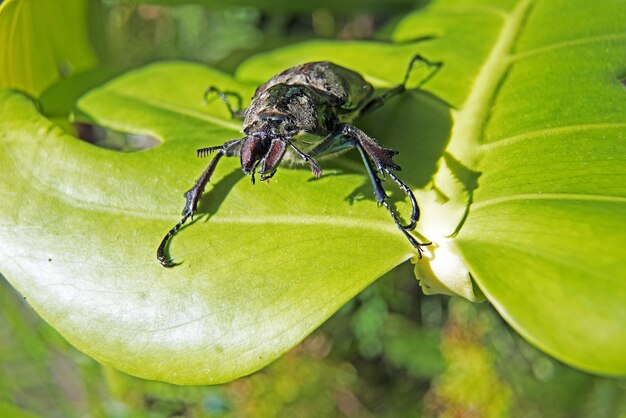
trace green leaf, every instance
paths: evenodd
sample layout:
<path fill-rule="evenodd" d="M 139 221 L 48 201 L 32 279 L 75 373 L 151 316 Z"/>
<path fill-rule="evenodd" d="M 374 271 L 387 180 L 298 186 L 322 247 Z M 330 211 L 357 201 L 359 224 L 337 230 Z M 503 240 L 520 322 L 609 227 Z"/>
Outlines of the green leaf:
<path fill-rule="evenodd" d="M 14 88 L 22 90 L 34 96 L 38 95 L 56 81 L 76 72 L 83 71 L 97 65 L 98 59 L 89 38 L 90 21 L 86 17 L 96 3 L 83 0 L 65 0 L 62 5 L 55 2 L 38 2 L 14 0 L 6 0 L 0 6 L 0 80 L 0 88 Z"/>
<path fill-rule="evenodd" d="M 450 95 L 450 102 L 459 106 L 453 112 L 454 126 L 446 152 L 479 174 L 477 187 L 470 199 L 469 212 L 456 228 L 459 232 L 455 239 L 469 270 L 487 297 L 510 324 L 533 343 L 566 362 L 592 371 L 615 374 L 626 374 L 626 357 L 622 354 L 626 343 L 626 289 L 623 285 L 626 278 L 622 264 L 626 221 L 625 107 L 626 91 L 622 81 L 626 72 L 626 35 L 623 24 L 626 18 L 626 1 L 615 1 L 592 4 L 582 1 L 521 1 L 509 10 L 500 7 L 482 10 L 472 7 L 464 11 L 498 24 L 499 32 L 492 49 L 476 75 L 472 89 L 461 103 Z M 411 39 L 425 29 L 425 15 L 415 15 L 404 20 L 394 34 L 394 40 Z M 441 2 L 437 13 L 443 21 L 462 11 L 463 2 Z M 443 167 L 434 179 L 434 186 L 446 185 L 453 169 Z M 446 36 L 427 45 L 428 50 L 446 55 Z M 447 68 L 461 66 L 459 59 L 443 59 Z M 471 57 L 471 48 L 454 48 L 461 53 Z"/>
<path fill-rule="evenodd" d="M 218 169 L 207 199 L 202 201 L 196 223 L 182 230 L 171 245 L 172 254 L 184 264 L 172 269 L 163 269 L 155 258 L 156 249 L 165 232 L 178 221 L 183 201 L 182 195 L 207 162 L 194 158 L 197 147 L 218 144 L 241 135 L 218 100 L 206 108 L 201 97 L 208 84 L 252 94 L 252 86 L 244 87 L 221 74 L 194 64 L 171 63 L 152 66 L 129 74 L 88 95 L 80 103 L 80 109 L 94 121 L 121 131 L 149 133 L 163 139 L 163 145 L 145 152 L 121 153 L 98 148 L 71 137 L 36 112 L 35 106 L 26 97 L 5 91 L 0 98 L 3 135 L 0 163 L 9 175 L 2 178 L 2 271 L 35 309 L 73 344 L 100 361 L 138 376 L 185 384 L 218 383 L 254 371 L 297 343 L 370 282 L 413 255 L 411 245 L 404 239 L 384 211 L 371 200 L 350 202 L 349 196 L 366 181 L 361 170 L 328 169 L 322 178 L 314 181 L 307 170 L 282 168 L 270 185 L 253 185 L 237 171 L 238 160 L 225 160 Z M 373 261 L 369 263 L 353 263 L 362 257 Z"/>
<path fill-rule="evenodd" d="M 588 370 L 616 374 L 625 373 L 626 300 L 623 269 L 618 265 L 624 244 L 625 193 L 623 80 L 626 58 L 623 0 L 590 6 L 581 1 L 536 1 L 442 0 L 400 22 L 391 36 L 395 43 L 335 42 L 315 41 L 255 57 L 238 69 L 237 80 L 195 64 L 162 63 L 131 72 L 89 93 L 79 103 L 77 117 L 123 132 L 147 133 L 163 140 L 160 146 L 143 152 L 123 153 L 97 148 L 71 137 L 40 114 L 27 97 L 6 91 L 0 95 L 0 164 L 6 173 L 0 180 L 0 267 L 6 277 L 69 341 L 98 360 L 135 375 L 184 384 L 217 383 L 255 371 L 297 343 L 361 289 L 415 253 L 382 208 L 376 208 L 363 167 L 348 155 L 335 162 L 324 162 L 325 175 L 315 181 L 306 169 L 281 168 L 270 185 L 253 185 L 238 172 L 236 158 L 222 161 L 202 203 L 196 222 L 180 231 L 170 247 L 174 257 L 184 263 L 173 269 L 161 269 L 154 252 L 164 233 L 178 220 L 185 192 L 207 162 L 193 158 L 195 148 L 219 144 L 242 135 L 218 99 L 204 106 L 201 95 L 210 84 L 250 97 L 256 85 L 293 63 L 328 58 L 360 72 L 380 89 L 400 83 L 409 60 L 416 52 L 444 66 L 419 92 L 409 92 L 358 123 L 386 146 L 397 149 L 402 178 L 418 189 L 423 214 L 418 230 L 434 243 L 430 255 L 415 268 L 427 288 L 479 298 L 468 276 L 469 271 L 492 304 L 521 334 L 558 358 Z M 410 81 L 413 86 L 429 69 L 420 67 Z M 398 201 L 400 212 L 407 213 L 407 205 Z"/>

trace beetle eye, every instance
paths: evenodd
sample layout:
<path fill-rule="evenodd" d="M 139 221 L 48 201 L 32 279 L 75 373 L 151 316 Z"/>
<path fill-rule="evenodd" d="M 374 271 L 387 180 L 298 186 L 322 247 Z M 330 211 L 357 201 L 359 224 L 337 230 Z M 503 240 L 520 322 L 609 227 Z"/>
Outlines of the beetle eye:
<path fill-rule="evenodd" d="M 290 118 L 286 115 L 281 113 L 276 113 L 272 112 L 272 113 L 267 112 L 261 114 L 260 117 L 261 120 L 283 122 L 288 120 Z"/>

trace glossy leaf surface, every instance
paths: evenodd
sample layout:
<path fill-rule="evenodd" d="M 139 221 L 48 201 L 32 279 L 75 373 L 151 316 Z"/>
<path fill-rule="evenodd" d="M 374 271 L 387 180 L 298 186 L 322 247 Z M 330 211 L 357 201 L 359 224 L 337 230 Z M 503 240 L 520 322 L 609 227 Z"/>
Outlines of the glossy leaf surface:
<path fill-rule="evenodd" d="M 153 134 L 164 142 L 154 149 L 130 154 L 104 150 L 74 139 L 38 113 L 30 99 L 5 91 L 0 98 L 0 163 L 8 174 L 2 177 L 0 269 L 33 306 L 71 342 L 100 361 L 139 376 L 186 384 L 223 382 L 258 369 L 298 342 L 359 291 L 390 269 L 415 255 L 384 210 L 376 207 L 362 164 L 348 155 L 336 162 L 324 162 L 325 175 L 316 181 L 305 168 L 281 168 L 270 184 L 252 185 L 237 169 L 237 159 L 223 160 L 200 206 L 200 217 L 173 240 L 171 254 L 183 264 L 164 270 L 155 260 L 155 250 L 164 233 L 179 219 L 183 196 L 207 162 L 194 158 L 195 148 L 219 144 L 241 135 L 219 100 L 204 106 L 201 95 L 210 84 L 250 97 L 257 84 L 294 63 L 326 59 L 354 68 L 379 88 L 388 88 L 401 81 L 408 61 L 416 53 L 444 64 L 420 93 L 410 92 L 358 123 L 386 146 L 400 150 L 401 177 L 418 189 L 423 216 L 418 229 L 435 243 L 432 259 L 418 263 L 420 275 L 444 255 L 445 244 L 459 249 L 463 262 L 489 300 L 520 333 L 560 359 L 589 370 L 615 374 L 626 372 L 623 348 L 626 344 L 624 274 L 619 264 L 624 245 L 625 204 L 624 121 L 626 38 L 623 34 L 624 1 L 591 6 L 583 2 L 473 1 L 440 1 L 400 22 L 388 43 L 311 42 L 252 58 L 237 71 L 237 80 L 195 64 L 164 63 L 131 72 L 88 94 L 78 103 L 79 117 L 118 131 Z M 413 86 L 426 69 L 419 68 Z M 404 214 L 408 206 L 397 202 Z"/>

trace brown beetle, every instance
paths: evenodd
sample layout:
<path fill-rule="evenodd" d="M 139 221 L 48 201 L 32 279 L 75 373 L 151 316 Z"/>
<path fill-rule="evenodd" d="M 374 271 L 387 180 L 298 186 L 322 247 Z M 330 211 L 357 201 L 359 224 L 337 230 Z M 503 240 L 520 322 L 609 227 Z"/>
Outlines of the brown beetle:
<path fill-rule="evenodd" d="M 205 187 L 221 158 L 239 156 L 243 172 L 254 181 L 256 172 L 263 181 L 272 177 L 283 160 L 294 160 L 308 163 L 314 175 L 320 178 L 322 170 L 315 161 L 316 157 L 325 156 L 356 148 L 360 153 L 373 185 L 377 203 L 384 206 L 390 213 L 396 224 L 417 251 L 421 259 L 423 247 L 431 243 L 420 243 L 408 232 L 414 229 L 419 218 L 419 208 L 411 189 L 393 173 L 401 168 L 392 160 L 397 151 L 384 148 L 361 130 L 351 124 L 352 120 L 381 106 L 390 98 L 405 91 L 408 78 L 414 63 L 419 61 L 438 69 L 440 64 L 432 63 L 418 55 L 411 60 L 403 83 L 389 90 L 380 96 L 373 97 L 374 89 L 360 74 L 330 62 L 313 62 L 294 66 L 280 73 L 258 87 L 247 109 L 234 111 L 226 96 L 237 94 L 228 92 L 223 93 L 211 86 L 206 93 L 217 93 L 235 118 L 243 118 L 243 131 L 245 137 L 229 141 L 219 146 L 197 149 L 197 156 L 203 157 L 216 152 L 212 160 L 191 189 L 185 193 L 186 203 L 182 212 L 183 218 L 164 237 L 157 251 L 157 257 L 163 266 L 170 267 L 176 264 L 166 258 L 166 248 L 170 239 L 188 219 L 192 218 Z M 412 206 L 412 214 L 408 225 L 403 225 L 389 203 L 379 175 L 390 177 L 410 199 Z M 433 71 L 421 84 L 431 78 L 437 71 Z"/>

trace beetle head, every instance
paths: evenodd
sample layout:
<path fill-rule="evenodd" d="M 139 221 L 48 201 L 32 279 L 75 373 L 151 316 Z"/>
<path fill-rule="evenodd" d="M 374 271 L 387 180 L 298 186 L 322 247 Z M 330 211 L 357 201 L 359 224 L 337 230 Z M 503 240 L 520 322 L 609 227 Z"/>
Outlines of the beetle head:
<path fill-rule="evenodd" d="M 254 174 L 255 171 L 261 175 L 261 179 L 266 179 L 271 177 L 284 157 L 289 139 L 292 135 L 290 127 L 290 118 L 282 113 L 270 112 L 261 114 L 258 122 L 244 133 L 247 135 L 242 146 L 240 154 L 241 166 L 245 174 Z"/>

